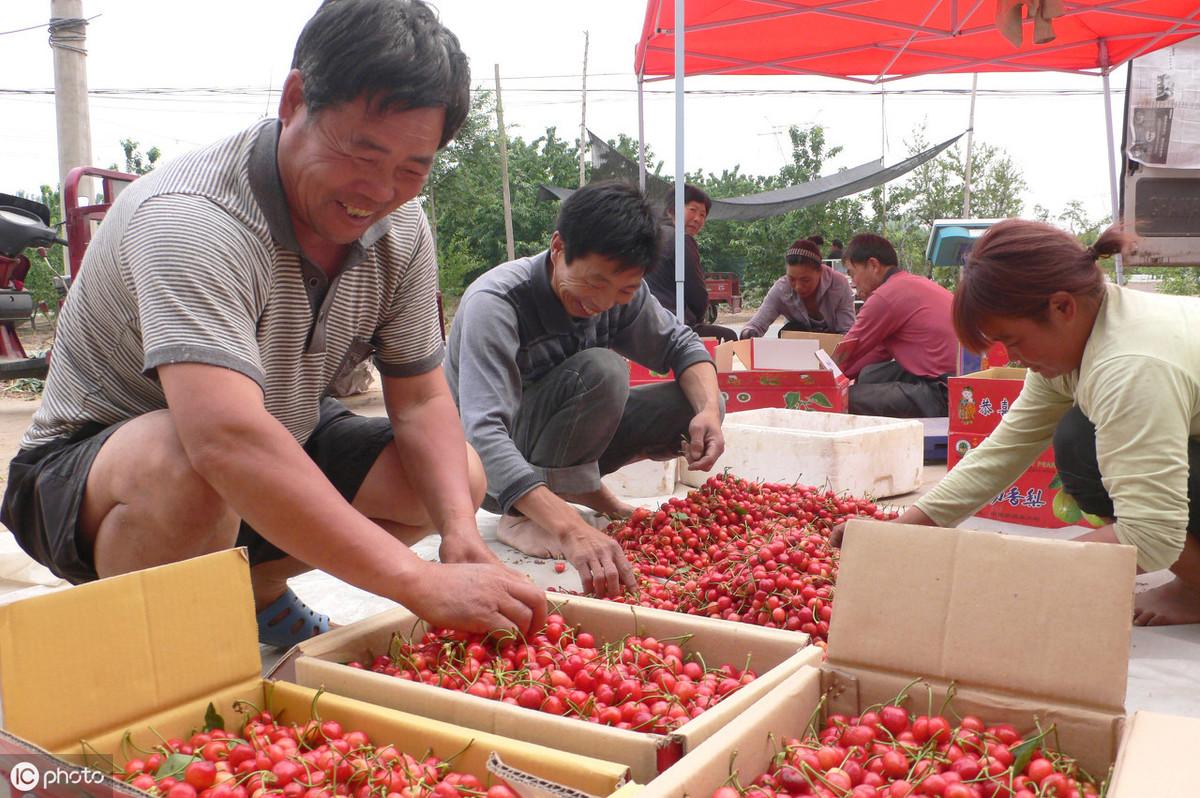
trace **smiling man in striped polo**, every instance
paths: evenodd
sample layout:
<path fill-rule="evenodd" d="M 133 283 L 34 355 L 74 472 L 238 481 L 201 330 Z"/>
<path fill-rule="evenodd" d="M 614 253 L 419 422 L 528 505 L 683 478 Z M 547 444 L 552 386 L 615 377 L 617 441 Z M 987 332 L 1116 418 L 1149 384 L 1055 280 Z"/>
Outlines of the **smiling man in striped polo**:
<path fill-rule="evenodd" d="M 244 544 L 249 550 L 262 641 L 284 646 L 329 627 L 287 588 L 286 579 L 313 566 L 404 605 L 434 624 L 469 629 L 540 626 L 545 600 L 527 580 L 500 565 L 480 538 L 474 517 L 484 492 L 483 469 L 464 436 L 441 366 L 443 347 L 437 311 L 435 249 L 418 196 L 437 152 L 461 126 L 469 105 L 469 68 L 456 39 L 424 4 L 408 0 L 340 0 L 323 4 L 301 34 L 276 118 L 263 121 L 201 151 L 180 157 L 125 189 L 100 227 L 61 317 L 44 399 L 11 467 L 2 516 L 25 550 L 61 577 L 79 583 Z M 361 418 L 323 394 L 334 378 L 372 353 L 381 373 L 388 418 Z M 442 532 L 441 564 L 424 563 L 406 546 L 434 528 Z"/>

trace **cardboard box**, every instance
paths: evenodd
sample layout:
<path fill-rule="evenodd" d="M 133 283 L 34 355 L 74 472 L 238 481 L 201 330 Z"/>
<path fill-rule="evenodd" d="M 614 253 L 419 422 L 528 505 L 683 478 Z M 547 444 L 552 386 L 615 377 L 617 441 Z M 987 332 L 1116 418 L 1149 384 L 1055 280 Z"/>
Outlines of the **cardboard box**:
<path fill-rule="evenodd" d="M 640 364 L 630 360 L 628 363 L 630 371 L 630 384 L 635 385 L 673 380 L 675 377 L 673 371 L 663 372 L 655 372 Z M 710 355 L 715 359 L 715 353 L 719 342 L 717 338 L 701 337 L 701 341 Z"/>
<path fill-rule="evenodd" d="M 0 750 L 46 751 L 57 756 L 82 753 L 82 743 L 122 764 L 122 740 L 128 732 L 131 744 L 149 749 L 164 737 L 183 736 L 202 725 L 210 701 L 230 725 L 242 718 L 232 704 L 240 699 L 285 713 L 290 722 L 310 719 L 316 690 L 263 679 L 248 567 L 244 550 L 231 550 L 112 578 L 0 607 L 0 692 L 5 730 L 11 734 Z M 444 759 L 456 755 L 455 768 L 487 780 L 486 760 L 495 751 L 507 764 L 552 782 L 596 795 L 606 795 L 621 785 L 627 771 L 623 765 L 553 750 L 326 693 L 317 703 L 320 716 L 366 732 L 376 745 L 391 743 L 418 756 L 428 749 Z"/>
<path fill-rule="evenodd" d="M 1026 368 L 989 368 L 988 369 L 949 379 L 949 431 L 985 436 L 995 429 L 1020 393 L 1024 383 Z"/>
<path fill-rule="evenodd" d="M 727 412 L 773 407 L 842 413 L 847 411 L 849 381 L 816 339 L 754 338 L 718 345 L 715 356 L 719 386 L 725 398 Z"/>
<path fill-rule="evenodd" d="M 818 342 L 822 350 L 832 358 L 837 345 L 841 343 L 845 336 L 841 334 L 804 332 L 796 331 L 782 331 L 778 337 L 785 339 L 808 340 L 814 340 Z"/>
<path fill-rule="evenodd" d="M 1061 483 L 1055 467 L 1053 449 L 1049 447 L 1014 483 L 1001 491 L 975 513 L 979 517 L 1040 528 L 1053 529 L 1073 525 L 1055 514 L 1054 498 L 1061 490 Z M 986 435 L 975 435 L 952 432 L 948 437 L 947 471 L 951 470 L 986 439 Z"/>
<path fill-rule="evenodd" d="M 386 706 L 401 707 L 418 714 L 572 752 L 602 752 L 606 758 L 629 766 L 635 779 L 649 780 L 712 735 L 795 670 L 819 660 L 820 649 L 808 646 L 807 635 L 579 597 L 550 593 L 547 601 L 571 623 L 594 635 L 598 643 L 618 640 L 630 634 L 651 635 L 660 639 L 688 636 L 685 651 L 699 653 L 710 667 L 726 663 L 755 669 L 760 677 L 667 736 L 624 730 L 559 716 L 347 666 L 342 663 L 387 652 L 393 633 L 400 632 L 415 640 L 425 634 L 429 627 L 401 607 L 333 631 L 300 645 L 282 661 L 276 673 L 294 672 L 296 682 L 352 697 L 367 697 Z"/>
<path fill-rule="evenodd" d="M 979 517 L 1040 528 L 1053 529 L 1077 525 L 1101 526 L 1103 521 L 1093 516 L 1084 515 L 1073 498 L 1063 492 L 1063 485 L 1056 468 L 1053 447 L 1046 449 L 1018 479 L 995 496 L 974 514 Z M 952 469 L 984 441 L 987 436 L 966 434 L 954 432 L 949 435 L 948 470 Z"/>
<path fill-rule="evenodd" d="M 1062 749 L 1092 774 L 1105 774 L 1115 760 L 1123 726 L 1135 569 L 1135 550 L 1127 546 L 1033 539 L 978 532 L 852 520 L 846 532 L 826 663 L 796 672 L 764 698 L 641 791 L 640 798 L 709 797 L 736 769 L 745 785 L 765 770 L 785 737 L 802 737 L 823 693 L 829 696 L 826 713 L 858 714 L 866 707 L 893 698 L 914 678 L 921 677 L 933 692 L 933 706 L 940 706 L 951 683 L 955 684 L 954 711 L 975 714 L 989 723 L 1012 722 L 1022 733 L 1034 729 L 1034 719 L 1057 726 Z M 919 713 L 926 704 L 924 687 L 913 687 L 908 708 Z M 1127 795 L 1163 795 L 1151 790 Z"/>
<path fill-rule="evenodd" d="M 1107 794 L 1108 798 L 1195 798 L 1200 792 L 1200 784 L 1193 766 L 1196 754 L 1200 749 L 1200 719 L 1179 717 L 1140 711 L 1126 722 L 1124 736 L 1111 787 Z"/>
<path fill-rule="evenodd" d="M 1020 393 L 1026 372 L 1025 368 L 992 368 L 949 380 L 950 404 L 947 469 L 952 469 L 971 451 L 979 446 L 998 425 Z M 1062 492 L 1062 484 L 1057 472 L 1052 446 L 1041 454 L 1030 468 L 975 514 L 980 517 L 1041 528 L 1059 528 L 1079 524 L 1102 525 L 1093 517 L 1083 516 L 1073 498 Z"/>

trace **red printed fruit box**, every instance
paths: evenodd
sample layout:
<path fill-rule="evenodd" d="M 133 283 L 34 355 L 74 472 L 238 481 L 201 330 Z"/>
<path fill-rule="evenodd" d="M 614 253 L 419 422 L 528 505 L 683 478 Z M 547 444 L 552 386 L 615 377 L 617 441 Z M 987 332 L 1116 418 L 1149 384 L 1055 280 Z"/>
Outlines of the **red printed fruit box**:
<path fill-rule="evenodd" d="M 727 413 L 762 408 L 780 408 L 843 413 L 847 412 L 849 381 L 816 340 L 753 338 L 734 342 L 727 342 L 717 347 L 715 359 L 717 366 L 719 387 L 725 397 Z"/>
<path fill-rule="evenodd" d="M 1023 474 L 1011 485 L 992 498 L 976 515 L 980 517 L 1027 526 L 1052 529 L 1078 525 L 1098 527 L 1104 523 L 1102 519 L 1082 512 L 1074 498 L 1065 492 L 1055 466 L 1053 448 L 1047 448 Z M 985 440 L 986 436 L 950 432 L 948 439 L 947 469 L 951 469 L 967 456 Z"/>
<path fill-rule="evenodd" d="M 1020 393 L 1024 383 L 1026 368 L 989 368 L 984 370 L 949 379 L 949 432 L 985 436 L 995 429 Z"/>
<path fill-rule="evenodd" d="M 640 364 L 630 360 L 628 361 L 630 372 L 630 384 L 634 386 L 644 384 L 667 381 L 674 379 L 672 371 L 664 372 L 655 372 Z M 710 356 L 714 358 L 719 341 L 715 338 L 700 338 Z"/>
<path fill-rule="evenodd" d="M 998 425 L 1020 393 L 1026 372 L 1025 368 L 990 368 L 982 371 L 949 379 L 949 427 L 947 469 L 951 469 L 974 449 L 978 447 Z M 1082 513 L 1074 498 L 1063 491 L 1061 479 L 1056 471 L 1053 448 L 1047 448 L 1015 482 L 990 500 L 976 515 L 980 517 L 1028 526 L 1050 529 L 1076 525 L 1102 526 L 1102 519 Z"/>

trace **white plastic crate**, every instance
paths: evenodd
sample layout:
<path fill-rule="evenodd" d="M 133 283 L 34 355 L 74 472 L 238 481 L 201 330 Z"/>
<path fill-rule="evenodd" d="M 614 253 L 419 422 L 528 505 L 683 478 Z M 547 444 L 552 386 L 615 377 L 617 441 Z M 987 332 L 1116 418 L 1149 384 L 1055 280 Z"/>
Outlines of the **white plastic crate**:
<path fill-rule="evenodd" d="M 905 494 L 918 488 L 922 479 L 924 427 L 919 420 L 900 419 L 770 408 L 729 413 L 722 424 L 727 448 L 710 473 L 690 471 L 680 460 L 680 481 L 697 488 L 712 474 L 729 468 L 737 477 L 772 482 L 796 482 L 879 498 Z"/>
<path fill-rule="evenodd" d="M 630 464 L 610 474 L 604 476 L 602 480 L 619 498 L 641 498 L 666 496 L 674 493 L 677 471 L 677 460 L 672 459 L 665 461 L 642 460 Z"/>

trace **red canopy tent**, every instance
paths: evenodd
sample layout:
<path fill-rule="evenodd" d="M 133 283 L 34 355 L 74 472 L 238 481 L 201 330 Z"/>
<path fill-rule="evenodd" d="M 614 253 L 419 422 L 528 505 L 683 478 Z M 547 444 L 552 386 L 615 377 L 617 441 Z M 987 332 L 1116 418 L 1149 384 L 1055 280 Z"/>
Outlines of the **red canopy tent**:
<path fill-rule="evenodd" d="M 1109 170 L 1114 219 L 1117 215 L 1115 161 L 1108 78 L 1110 71 L 1130 59 L 1200 34 L 1200 5 L 1194 0 L 1026 0 L 1031 18 L 1022 18 L 1027 9 L 1013 0 L 685 0 L 648 0 L 642 33 L 636 47 L 635 66 L 639 89 L 639 133 L 643 141 L 641 94 L 642 82 L 676 78 L 676 213 L 682 213 L 683 149 L 683 77 L 703 75 L 813 75 L 876 83 L 930 74 L 1027 71 L 1056 71 L 1099 75 L 1104 79 L 1110 161 Z M 685 21 L 682 37 L 676 35 L 680 15 Z"/>
<path fill-rule="evenodd" d="M 1061 3 L 1062 15 L 1041 23 L 1004 14 L 997 7 L 1024 10 L 1008 0 L 686 0 L 685 74 L 819 75 L 874 82 L 939 73 L 1049 70 L 1101 74 L 1132 58 L 1200 34 L 1200 6 L 1193 0 L 1067 0 Z M 674 75 L 675 8 L 672 0 L 649 0 L 642 33 L 636 48 L 635 71 L 642 78 Z M 997 24 L 1006 22 L 1008 34 L 1024 33 L 1022 45 L 1015 46 Z M 1052 28 L 1053 40 L 1035 45 L 1033 37 Z M 1057 5 L 1052 0 L 1037 4 L 1043 7 Z"/>

